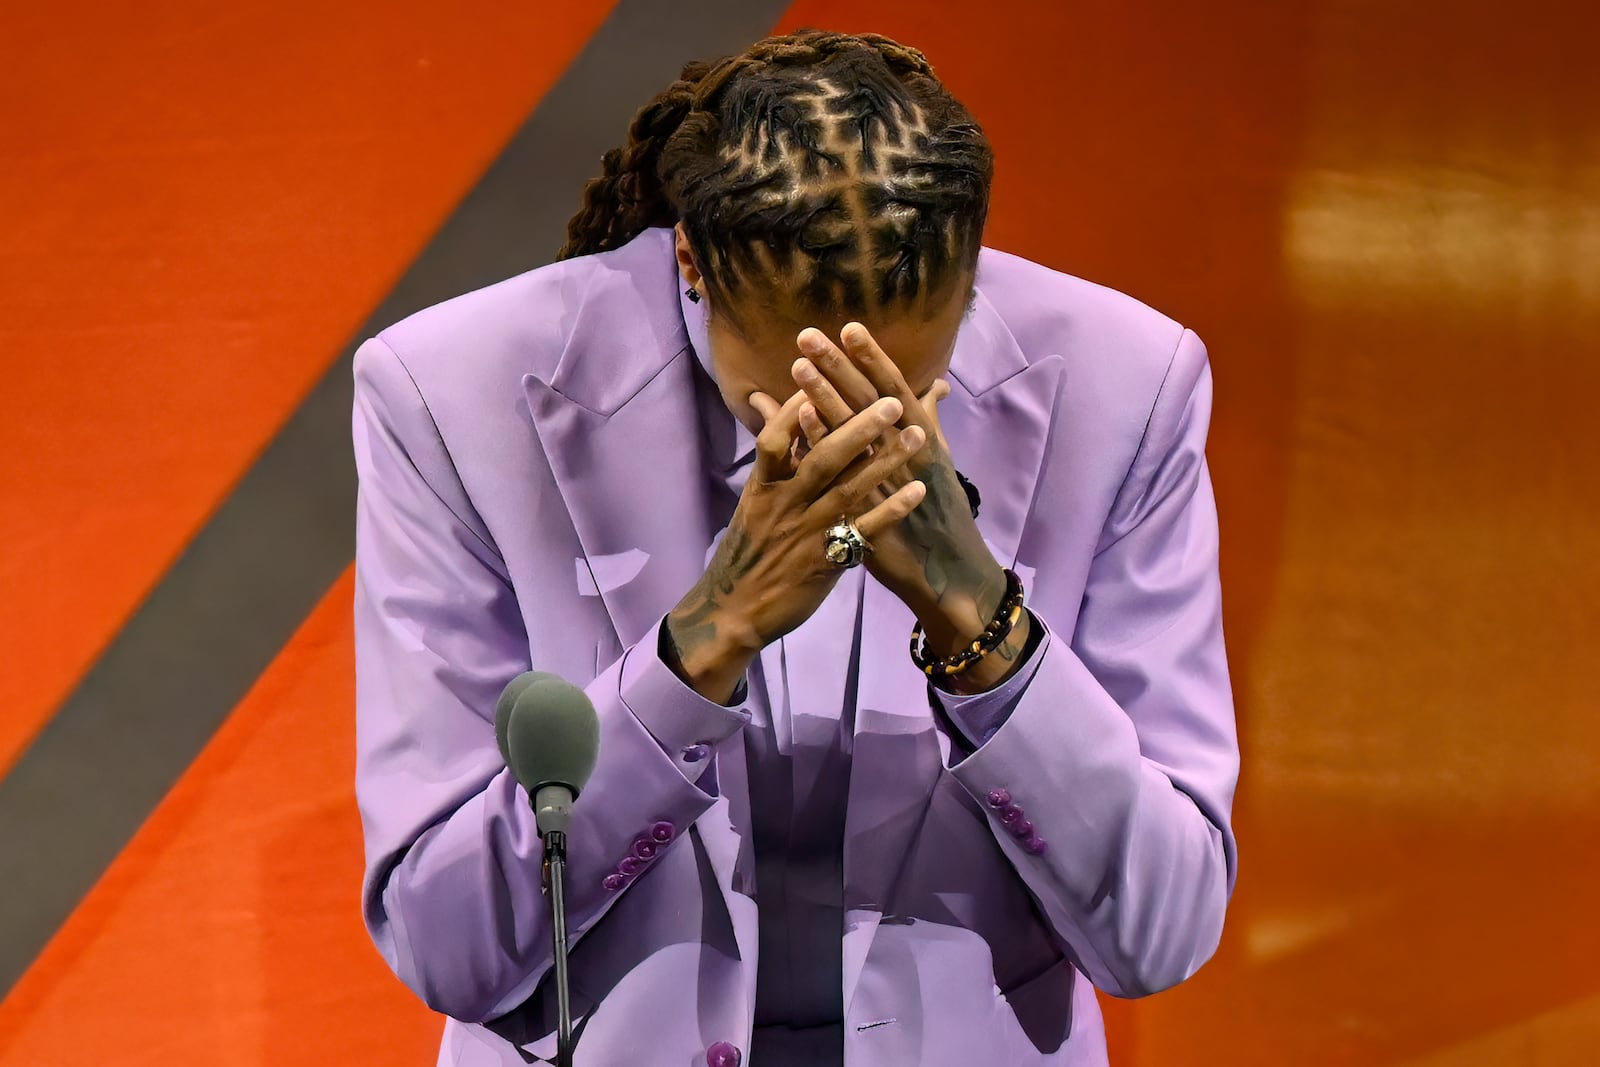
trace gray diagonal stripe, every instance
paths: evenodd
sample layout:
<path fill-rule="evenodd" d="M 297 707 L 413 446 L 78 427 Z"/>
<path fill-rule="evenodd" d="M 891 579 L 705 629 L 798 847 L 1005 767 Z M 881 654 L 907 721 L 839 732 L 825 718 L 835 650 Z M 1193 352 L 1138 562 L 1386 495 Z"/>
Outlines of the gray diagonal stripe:
<path fill-rule="evenodd" d="M 420 308 L 545 262 L 559 245 L 583 181 L 597 172 L 599 155 L 619 142 L 635 109 L 674 78 L 684 60 L 733 53 L 768 32 L 787 5 L 786 0 L 704 0 L 674 4 L 650 0 L 623 0 L 254 465 L 0 784 L 0 997 L 10 989 L 352 559 L 355 486 L 350 452 L 351 354 L 359 340 Z"/>

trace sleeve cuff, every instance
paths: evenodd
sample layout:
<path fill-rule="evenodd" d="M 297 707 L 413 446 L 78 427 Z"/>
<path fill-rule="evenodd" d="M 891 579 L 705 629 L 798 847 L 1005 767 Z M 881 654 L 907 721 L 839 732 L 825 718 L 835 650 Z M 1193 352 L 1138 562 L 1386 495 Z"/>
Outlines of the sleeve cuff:
<path fill-rule="evenodd" d="M 974 751 L 990 740 L 1005 723 L 1038 670 L 1050 644 L 1050 630 L 1037 614 L 1030 613 L 1032 626 L 1039 632 L 1033 650 L 1021 667 L 999 686 L 986 692 L 974 694 L 954 694 L 930 686 L 930 690 L 946 720 L 958 730 L 969 751 Z"/>
<path fill-rule="evenodd" d="M 728 707 L 706 699 L 683 682 L 662 660 L 659 651 L 660 628 L 665 619 L 651 631 L 655 638 L 647 637 L 629 649 L 622 664 L 620 683 L 622 701 L 690 781 L 696 781 L 706 769 L 717 746 L 741 730 L 750 720 L 747 686 L 742 679 L 734 696 L 738 703 Z"/>

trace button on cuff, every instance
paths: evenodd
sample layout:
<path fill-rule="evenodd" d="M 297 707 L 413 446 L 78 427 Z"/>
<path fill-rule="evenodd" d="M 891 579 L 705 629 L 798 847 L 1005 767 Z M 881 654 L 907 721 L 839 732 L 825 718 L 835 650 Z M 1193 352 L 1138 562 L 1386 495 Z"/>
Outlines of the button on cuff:
<path fill-rule="evenodd" d="M 707 699 L 685 684 L 661 659 L 657 648 L 664 620 L 646 636 L 628 650 L 621 670 L 620 693 L 625 705 L 672 759 L 684 758 L 686 750 L 698 745 L 713 745 L 733 735 L 749 721 L 749 712 L 742 706 L 725 706 Z"/>

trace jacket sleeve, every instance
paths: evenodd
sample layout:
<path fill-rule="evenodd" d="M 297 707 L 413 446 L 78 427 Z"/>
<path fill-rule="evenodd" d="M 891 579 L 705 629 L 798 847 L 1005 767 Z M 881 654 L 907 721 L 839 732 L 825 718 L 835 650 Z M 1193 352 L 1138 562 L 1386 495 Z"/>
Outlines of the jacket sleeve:
<path fill-rule="evenodd" d="M 979 800 L 997 838 L 1068 953 L 1100 989 L 1117 996 L 1141 996 L 1175 985 L 1196 971 L 1216 950 L 1235 876 L 1235 845 L 1229 819 L 1240 759 L 1221 626 L 1216 513 L 1204 453 L 1212 383 L 1204 345 L 1185 330 L 1160 389 L 1144 437 L 1096 551 L 1077 621 L 1057 619 L 1032 677 L 1002 726 L 951 773 Z"/>
<path fill-rule="evenodd" d="M 376 337 L 356 353 L 353 443 L 359 481 L 354 603 L 357 741 L 356 789 L 365 838 L 364 919 L 378 948 L 394 972 L 432 1008 L 470 1023 L 496 1018 L 527 1000 L 551 966 L 551 933 L 541 889 L 541 847 L 526 794 L 502 763 L 493 735 L 494 707 L 503 685 L 532 665 L 527 635 L 504 561 L 466 493 L 420 392 L 398 356 Z M 571 937 L 576 943 L 716 798 L 684 774 L 689 768 L 656 741 L 635 710 L 688 736 L 719 742 L 749 720 L 745 708 L 722 708 L 695 695 L 659 661 L 653 632 L 585 687 L 601 722 L 601 759 L 573 814 L 567 893 Z"/>

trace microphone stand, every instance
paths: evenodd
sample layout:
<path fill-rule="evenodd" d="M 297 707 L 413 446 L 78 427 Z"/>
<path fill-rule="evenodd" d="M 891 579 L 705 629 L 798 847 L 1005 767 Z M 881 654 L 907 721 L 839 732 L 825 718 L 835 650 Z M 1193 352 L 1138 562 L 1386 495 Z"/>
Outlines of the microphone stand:
<path fill-rule="evenodd" d="M 564 896 L 564 871 L 566 859 L 566 840 L 564 831 L 550 830 L 544 836 L 544 882 L 551 902 L 554 974 L 556 986 L 558 1023 L 557 1067 L 572 1067 L 572 1028 L 567 967 L 568 963 L 568 946 L 566 912 Z"/>

